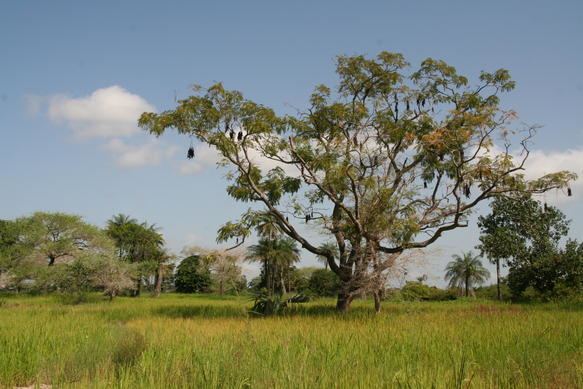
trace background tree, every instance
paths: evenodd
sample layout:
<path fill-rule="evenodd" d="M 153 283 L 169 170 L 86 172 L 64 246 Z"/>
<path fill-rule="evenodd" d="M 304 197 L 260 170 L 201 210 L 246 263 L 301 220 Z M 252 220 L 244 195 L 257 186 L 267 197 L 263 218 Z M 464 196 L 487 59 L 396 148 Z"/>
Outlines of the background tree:
<path fill-rule="evenodd" d="M 256 245 L 249 246 L 246 258 L 250 261 L 259 262 L 263 265 L 261 273 L 264 285 L 270 294 L 278 293 L 283 294 L 287 293 L 286 286 L 286 276 L 290 275 L 292 265 L 299 261 L 299 250 L 294 240 L 287 238 L 281 238 L 271 239 L 261 238 Z"/>
<path fill-rule="evenodd" d="M 499 95 L 513 89 L 515 85 L 506 70 L 481 73 L 475 85 L 443 61 L 427 59 L 413 72 L 401 54 L 382 52 L 372 60 L 363 56 L 338 56 L 336 71 L 340 80 L 335 92 L 323 85 L 317 87 L 311 97 L 309 108 L 295 116 L 279 116 L 272 110 L 218 84 L 207 89 L 195 88 L 196 94 L 180 101 L 175 109 L 160 113 L 143 113 L 139 125 L 157 137 L 170 128 L 215 148 L 222 158 L 221 164 L 229 169 L 227 193 L 236 200 L 262 204 L 264 209 L 247 211 L 239 220 L 226 223 L 219 232 L 219 241 L 233 239 L 240 246 L 258 224 L 257 214 L 268 214 L 285 234 L 311 253 L 327 257 L 330 269 L 339 276 L 342 285 L 337 302 L 338 310 L 346 310 L 355 296 L 370 290 L 375 298 L 375 308 L 380 309 L 380 291 L 385 285 L 384 273 L 404 251 L 431 245 L 446 232 L 467 225 L 467 214 L 482 201 L 497 196 L 520 192 L 543 192 L 549 189 L 565 187 L 576 175 L 563 171 L 529 181 L 522 174 L 534 128 L 527 128 L 522 132 L 510 131 L 516 114 L 499 106 Z M 338 256 L 317 246 L 299 227 L 299 223 L 316 224 L 326 240 L 333 239 L 338 247 Z M 514 140 L 522 147 L 516 158 L 510 151 Z M 503 139 L 501 151 L 494 147 L 494 139 Z"/>
<path fill-rule="evenodd" d="M 468 297 L 473 286 L 482 285 L 490 276 L 489 271 L 483 267 L 478 255 L 475 257 L 471 251 L 462 254 L 462 256 L 457 255 L 453 255 L 453 261 L 449 262 L 446 267 L 445 281 L 449 281 L 449 288 L 458 288 L 465 291 L 465 296 Z"/>
<path fill-rule="evenodd" d="M 39 256 L 47 262 L 48 266 L 52 266 L 59 260 L 70 260 L 83 253 L 90 252 L 101 254 L 109 251 L 113 248 L 112 241 L 98 228 L 83 221 L 81 216 L 58 213 L 36 212 L 30 217 L 21 218 L 16 221 L 22 225 L 23 242 L 34 247 L 33 253 Z"/>
<path fill-rule="evenodd" d="M 508 284 L 514 296 L 518 297 L 526 288 L 531 287 L 540 292 L 552 291 L 555 285 L 561 278 L 557 273 L 562 254 L 560 247 L 561 240 L 568 235 L 569 223 L 564 214 L 554 207 L 542 204 L 528 197 L 521 196 L 516 198 L 498 198 L 491 203 L 491 214 L 479 218 L 478 224 L 481 229 L 479 249 L 490 258 L 498 263 L 502 261 L 509 266 Z M 571 243 L 571 250 L 575 247 Z"/>
<path fill-rule="evenodd" d="M 242 254 L 238 251 L 228 251 L 217 249 L 207 249 L 196 246 L 183 248 L 182 253 L 185 255 L 196 255 L 200 256 L 203 266 L 209 268 L 213 287 L 221 296 L 226 292 L 233 292 L 237 294 L 246 288 L 246 281 L 242 273 L 240 263 L 242 259 Z"/>
<path fill-rule="evenodd" d="M 175 276 L 175 283 L 176 291 L 180 293 L 188 293 L 207 292 L 210 290 L 211 282 L 210 270 L 206 265 L 199 255 L 192 255 L 182 260 L 177 268 Z"/>
<path fill-rule="evenodd" d="M 340 286 L 340 281 L 337 275 L 333 272 L 329 270 L 325 269 L 319 269 L 314 271 L 309 279 L 309 291 L 318 296 L 333 296 L 337 294 L 339 290 Z"/>
<path fill-rule="evenodd" d="M 134 296 L 140 295 L 142 285 L 147 277 L 154 275 L 155 283 L 155 295 L 159 287 L 161 287 L 164 265 L 169 259 L 168 255 L 164 250 L 164 239 L 158 228 L 154 224 L 150 225 L 146 222 L 140 223 L 135 219 L 123 214 L 118 214 L 110 219 L 107 223 L 106 233 L 114 240 L 119 258 L 135 265 L 136 271 L 136 284 Z"/>
<path fill-rule="evenodd" d="M 318 247 L 323 251 L 332 253 L 335 258 L 338 258 L 339 252 L 338 254 L 338 249 L 337 245 L 333 242 L 327 242 L 322 244 Z M 323 263 L 326 270 L 328 269 L 328 260 L 326 256 L 321 255 L 317 255 L 317 257 L 316 257 L 318 261 Z"/>

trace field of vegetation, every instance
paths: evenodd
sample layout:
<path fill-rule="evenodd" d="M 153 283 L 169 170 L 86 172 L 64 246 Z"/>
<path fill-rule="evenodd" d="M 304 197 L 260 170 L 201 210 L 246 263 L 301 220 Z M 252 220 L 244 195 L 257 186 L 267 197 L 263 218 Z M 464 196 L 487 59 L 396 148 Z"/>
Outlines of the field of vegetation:
<path fill-rule="evenodd" d="M 251 316 L 247 313 L 251 303 L 247 297 L 224 297 L 166 294 L 158 298 L 144 297 L 137 298 L 121 297 L 109 303 L 96 293 L 84 304 L 70 305 L 56 296 L 0 296 L 0 388 L 49 384 L 58 387 L 205 387 L 288 387 L 299 388 L 359 387 L 456 388 L 469 387 L 583 387 L 583 315 L 580 306 L 552 304 L 519 305 L 464 299 L 455 301 L 386 303 L 381 314 L 375 315 L 370 301 L 357 300 L 347 314 L 335 313 L 333 301 L 324 299 L 295 306 L 284 315 L 264 318 Z"/>

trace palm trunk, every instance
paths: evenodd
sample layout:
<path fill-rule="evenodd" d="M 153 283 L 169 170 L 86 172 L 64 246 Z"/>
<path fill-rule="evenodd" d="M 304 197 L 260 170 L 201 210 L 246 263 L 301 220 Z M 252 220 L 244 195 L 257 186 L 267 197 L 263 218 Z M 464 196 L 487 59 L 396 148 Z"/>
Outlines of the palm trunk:
<path fill-rule="evenodd" d="M 155 279 L 155 291 L 154 295 L 157 297 L 161 294 L 162 284 L 163 275 L 162 274 L 162 269 L 163 265 L 161 264 L 160 264 L 157 270 L 156 276 Z"/>
<path fill-rule="evenodd" d="M 500 262 L 498 258 L 496 261 L 496 265 L 497 283 L 497 297 L 500 302 L 502 300 L 501 296 L 500 283 Z"/>
<path fill-rule="evenodd" d="M 470 276 L 466 275 L 465 284 L 465 296 L 468 297 L 469 297 L 469 277 Z"/>

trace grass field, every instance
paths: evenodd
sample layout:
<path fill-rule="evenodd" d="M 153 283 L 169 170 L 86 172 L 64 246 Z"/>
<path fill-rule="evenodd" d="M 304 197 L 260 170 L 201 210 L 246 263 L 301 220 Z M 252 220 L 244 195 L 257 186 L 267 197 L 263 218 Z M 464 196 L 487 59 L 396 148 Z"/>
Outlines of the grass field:
<path fill-rule="evenodd" d="M 221 298 L 210 296 L 164 295 L 159 298 L 119 298 L 110 303 L 94 295 L 89 303 L 67 306 L 54 297 L 0 297 L 0 387 L 25 386 L 47 384 L 57 387 L 84 387 L 163 388 L 184 387 L 323 388 L 338 387 L 361 388 L 386 387 L 424 388 L 499 387 L 543 387 L 556 388 L 583 387 L 583 310 L 555 305 L 513 305 L 476 301 L 456 301 L 444 303 L 385 303 L 381 315 L 373 315 L 370 301 L 356 301 L 350 313 L 343 315 L 334 314 L 332 300 L 322 300 L 299 306 L 284 317 L 261 318 L 247 317 L 246 310 L 251 304 L 247 298 Z"/>

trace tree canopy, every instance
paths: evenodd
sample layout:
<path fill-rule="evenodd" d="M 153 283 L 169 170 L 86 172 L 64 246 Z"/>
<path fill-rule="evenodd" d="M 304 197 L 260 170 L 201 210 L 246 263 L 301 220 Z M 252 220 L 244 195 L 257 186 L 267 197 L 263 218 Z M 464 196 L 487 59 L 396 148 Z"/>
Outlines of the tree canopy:
<path fill-rule="evenodd" d="M 448 231 L 467 225 L 467 216 L 481 201 L 497 196 L 515 193 L 539 193 L 554 188 L 565 188 L 575 175 L 566 171 L 556 172 L 528 181 L 523 173 L 535 127 L 521 128 L 515 125 L 517 114 L 500 106 L 500 95 L 513 89 L 515 84 L 506 70 L 482 72 L 474 83 L 443 61 L 427 58 L 414 70 L 400 53 L 381 52 L 374 59 L 363 56 L 339 56 L 336 68 L 339 81 L 335 89 L 319 84 L 312 93 L 308 107 L 296 115 L 278 115 L 274 110 L 246 98 L 238 91 L 227 90 L 220 82 L 205 89 L 197 87 L 194 95 L 179 101 L 175 109 L 159 113 L 144 113 L 138 121 L 141 127 L 158 137 L 171 128 L 215 148 L 228 172 L 227 193 L 236 200 L 263 205 L 249 210 L 237 220 L 226 223 L 219 231 L 219 241 L 233 240 L 240 246 L 265 214 L 273 219 L 281 231 L 313 254 L 326 257 L 330 268 L 341 280 L 338 309 L 347 309 L 354 296 L 370 290 L 376 297 L 384 282 L 383 273 L 404 250 L 427 247 Z M 338 248 L 338 255 L 319 245 L 300 228 L 300 223 L 315 224 L 327 240 L 333 239 Z"/>

